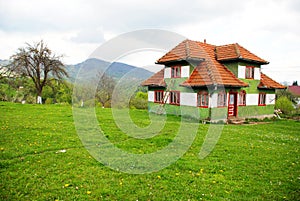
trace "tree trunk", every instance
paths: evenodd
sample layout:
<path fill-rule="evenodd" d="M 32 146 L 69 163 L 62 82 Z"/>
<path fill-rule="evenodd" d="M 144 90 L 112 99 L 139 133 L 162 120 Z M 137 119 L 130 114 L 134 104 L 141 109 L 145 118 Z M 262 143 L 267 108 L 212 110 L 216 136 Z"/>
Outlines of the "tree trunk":
<path fill-rule="evenodd" d="M 38 91 L 37 95 L 38 93 L 37 98 L 37 104 L 42 104 L 42 93 L 43 92 L 39 91 Z"/>

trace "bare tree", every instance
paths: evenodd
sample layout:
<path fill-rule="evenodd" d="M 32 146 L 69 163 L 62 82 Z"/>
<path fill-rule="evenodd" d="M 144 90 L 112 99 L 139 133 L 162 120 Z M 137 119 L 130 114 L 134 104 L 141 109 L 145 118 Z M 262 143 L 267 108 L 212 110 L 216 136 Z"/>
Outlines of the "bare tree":
<path fill-rule="evenodd" d="M 98 73 L 98 77 L 100 77 L 100 80 L 97 87 L 96 97 L 98 101 L 102 104 L 103 107 L 105 107 L 105 105 L 111 101 L 114 88 L 115 88 L 116 82 L 113 78 L 105 73 L 103 75 L 100 73 Z"/>
<path fill-rule="evenodd" d="M 27 47 L 18 49 L 17 53 L 11 56 L 12 61 L 10 65 L 11 70 L 18 74 L 22 76 L 27 76 L 31 78 L 34 83 L 37 95 L 37 103 L 41 103 L 43 87 L 47 85 L 49 77 L 60 80 L 64 77 L 68 77 L 65 67 L 61 61 L 61 56 L 57 56 L 46 46 L 42 40 L 41 41 L 33 45 L 26 43 Z"/>
<path fill-rule="evenodd" d="M 8 65 L 7 67 L 7 64 L 1 63 L 0 63 L 0 79 L 6 78 L 9 77 L 13 77 L 12 73 Z"/>

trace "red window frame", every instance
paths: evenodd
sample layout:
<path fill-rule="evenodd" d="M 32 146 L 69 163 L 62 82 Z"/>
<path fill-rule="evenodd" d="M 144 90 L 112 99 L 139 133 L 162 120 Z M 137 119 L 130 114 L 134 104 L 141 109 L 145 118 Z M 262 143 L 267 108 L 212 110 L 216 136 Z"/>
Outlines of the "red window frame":
<path fill-rule="evenodd" d="M 243 90 L 239 92 L 239 106 L 246 106 L 246 92 L 247 91 Z"/>
<path fill-rule="evenodd" d="M 218 94 L 217 102 L 217 106 L 220 107 L 226 107 L 227 99 L 227 93 L 224 91 L 220 91 Z"/>
<path fill-rule="evenodd" d="M 170 104 L 175 105 L 180 105 L 180 91 L 171 91 L 169 92 L 170 94 L 169 100 Z"/>
<path fill-rule="evenodd" d="M 197 98 L 197 106 L 200 107 L 204 108 L 208 108 L 209 100 L 209 95 L 207 91 L 200 91 L 199 93 L 198 91 Z"/>
<path fill-rule="evenodd" d="M 245 73 L 245 78 L 248 79 L 254 79 L 254 74 L 255 70 L 253 69 L 256 67 L 250 66 L 246 66 Z"/>
<path fill-rule="evenodd" d="M 181 76 L 181 66 L 172 66 L 171 69 L 171 78 L 180 78 Z"/>
<path fill-rule="evenodd" d="M 163 102 L 164 92 L 163 90 L 155 90 L 154 93 L 154 102 L 157 103 L 162 103 Z"/>
<path fill-rule="evenodd" d="M 261 92 L 260 94 L 259 92 L 259 96 L 258 105 L 261 106 L 265 106 L 266 104 L 266 93 Z"/>

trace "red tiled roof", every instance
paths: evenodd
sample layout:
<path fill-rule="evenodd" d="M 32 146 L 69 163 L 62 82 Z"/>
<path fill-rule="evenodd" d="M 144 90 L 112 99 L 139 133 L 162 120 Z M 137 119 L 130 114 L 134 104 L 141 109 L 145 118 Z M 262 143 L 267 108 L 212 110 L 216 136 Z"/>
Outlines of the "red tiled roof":
<path fill-rule="evenodd" d="M 215 46 L 210 44 L 193 41 L 189 41 L 189 43 L 193 43 L 194 46 L 198 46 L 201 47 L 202 53 L 202 57 L 204 61 L 199 63 L 199 64 L 194 70 L 189 78 L 183 83 L 182 82 L 182 86 L 198 86 L 215 85 L 219 85 L 239 87 L 244 87 L 249 85 L 247 84 L 235 77 L 235 75 L 223 65 L 216 60 L 215 57 Z"/>
<path fill-rule="evenodd" d="M 185 61 L 191 59 L 202 59 L 204 58 L 206 53 L 205 52 L 202 47 L 198 45 L 195 41 L 193 41 L 186 39 L 180 43 L 170 51 L 167 53 L 156 62 L 158 64 L 163 64 L 174 61 L 180 61 L 184 60 Z"/>
<path fill-rule="evenodd" d="M 269 77 L 263 73 L 261 73 L 261 77 L 260 84 L 259 83 L 258 88 L 276 89 L 285 89 L 286 87 L 280 84 Z"/>
<path fill-rule="evenodd" d="M 288 89 L 291 93 L 297 96 L 300 96 L 300 86 L 289 86 Z"/>
<path fill-rule="evenodd" d="M 164 80 L 164 69 L 161 70 L 140 84 L 143 86 L 150 86 L 165 87 L 166 85 L 165 81 Z"/>
<path fill-rule="evenodd" d="M 245 60 L 255 62 L 262 64 L 268 64 L 269 62 L 259 57 L 252 53 L 248 50 L 241 46 L 237 43 L 233 44 L 226 45 L 220 46 L 216 46 L 216 56 L 218 61 L 237 60 Z"/>

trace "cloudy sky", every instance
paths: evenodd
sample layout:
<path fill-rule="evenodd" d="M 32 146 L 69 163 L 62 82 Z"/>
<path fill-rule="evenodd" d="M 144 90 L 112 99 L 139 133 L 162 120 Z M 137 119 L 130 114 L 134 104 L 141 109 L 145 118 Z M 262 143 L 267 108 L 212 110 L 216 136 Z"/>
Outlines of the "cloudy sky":
<path fill-rule="evenodd" d="M 7 59 L 20 47 L 24 47 L 25 42 L 32 43 L 43 39 L 55 53 L 64 55 L 64 62 L 68 64 L 74 64 L 84 61 L 100 45 L 124 33 L 144 29 L 162 29 L 180 34 L 190 39 L 201 41 L 206 39 L 208 44 L 221 45 L 231 43 L 238 43 L 257 55 L 271 63 L 263 67 L 263 71 L 276 80 L 281 82 L 298 80 L 300 83 L 300 0 L 184 0 L 153 0 L 149 1 L 133 0 L 118 1 L 112 0 L 0 0 L 0 59 Z M 141 66 L 152 65 L 164 52 L 147 53 L 129 57 L 127 63 Z M 123 57 L 122 61 L 127 61 Z"/>

